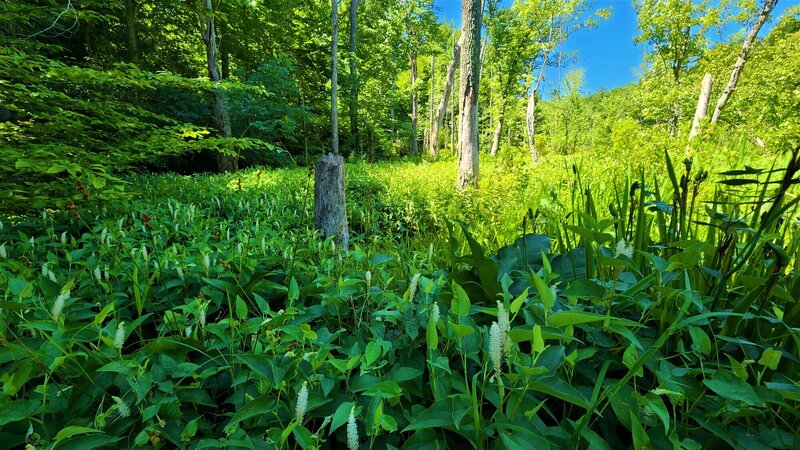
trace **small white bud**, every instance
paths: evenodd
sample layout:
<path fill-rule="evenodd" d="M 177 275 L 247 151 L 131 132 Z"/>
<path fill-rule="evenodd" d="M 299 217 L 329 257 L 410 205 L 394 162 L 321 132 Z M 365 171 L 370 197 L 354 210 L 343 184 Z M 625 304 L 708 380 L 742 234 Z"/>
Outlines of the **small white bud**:
<path fill-rule="evenodd" d="M 100 282 L 102 281 L 102 274 L 101 270 L 99 266 L 98 266 L 94 268 L 93 273 L 94 276 L 97 281 Z"/>
<path fill-rule="evenodd" d="M 438 303 L 434 301 L 432 305 L 431 316 L 434 324 L 439 322 L 440 318 L 440 309 Z"/>
<path fill-rule="evenodd" d="M 0 244 L 0 259 L 7 259 L 7 254 L 5 246 L 5 244 Z"/>

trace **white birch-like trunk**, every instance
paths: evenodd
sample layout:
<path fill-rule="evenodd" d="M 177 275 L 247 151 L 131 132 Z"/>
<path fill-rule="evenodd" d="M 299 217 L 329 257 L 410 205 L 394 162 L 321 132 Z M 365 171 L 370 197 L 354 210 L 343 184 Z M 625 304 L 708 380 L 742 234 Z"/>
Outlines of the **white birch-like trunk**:
<path fill-rule="evenodd" d="M 699 134 L 702 125 L 702 121 L 707 117 L 711 92 L 712 90 L 713 78 L 710 73 L 706 73 L 703 79 L 701 88 L 691 130 L 688 139 L 691 140 Z"/>
<path fill-rule="evenodd" d="M 750 49 L 761 28 L 768 18 L 771 12 L 778 0 L 765 0 L 764 5 L 753 27 L 745 39 L 742 48 L 741 52 L 734 65 L 729 81 L 725 87 L 716 105 L 711 121 L 713 123 L 717 122 L 723 109 L 730 98 L 738 82 L 742 70 L 747 60 Z"/>

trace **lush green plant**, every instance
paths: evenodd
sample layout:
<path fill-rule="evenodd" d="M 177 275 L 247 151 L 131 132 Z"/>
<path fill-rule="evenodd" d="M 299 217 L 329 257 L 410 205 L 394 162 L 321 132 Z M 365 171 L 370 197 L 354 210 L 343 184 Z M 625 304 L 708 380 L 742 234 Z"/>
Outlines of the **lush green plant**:
<path fill-rule="evenodd" d="M 355 234 L 351 251 L 344 253 L 310 229 L 312 186 L 306 170 L 251 171 L 214 177 L 140 176 L 128 179 L 138 192 L 137 198 L 117 205 L 91 205 L 10 225 L 7 220 L 0 232 L 0 366 L 4 383 L 0 401 L 0 439 L 11 446 L 90 448 L 109 446 L 149 447 L 341 448 L 354 438 L 360 448 L 412 448 L 438 442 L 441 447 L 508 448 L 609 448 L 796 447 L 797 358 L 800 282 L 796 271 L 798 196 L 791 188 L 800 169 L 796 152 L 786 164 L 714 175 L 715 185 L 689 162 L 676 166 L 668 158 L 664 178 L 636 173 L 615 184 L 599 176 L 586 185 L 595 163 L 579 171 L 557 157 L 543 163 L 563 166 L 562 174 L 535 172 L 518 176 L 499 165 L 489 168 L 480 194 L 445 194 L 455 174 L 451 163 L 348 165 L 348 189 Z M 471 224 L 446 220 L 460 215 Z"/>

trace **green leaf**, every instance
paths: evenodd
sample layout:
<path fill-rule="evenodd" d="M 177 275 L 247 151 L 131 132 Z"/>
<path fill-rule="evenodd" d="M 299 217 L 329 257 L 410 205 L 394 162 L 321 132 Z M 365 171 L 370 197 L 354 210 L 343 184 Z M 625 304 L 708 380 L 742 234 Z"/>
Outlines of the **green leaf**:
<path fill-rule="evenodd" d="M 529 288 L 526 288 L 516 299 L 512 301 L 510 308 L 511 313 L 516 314 L 520 309 L 523 303 L 528 297 Z"/>
<path fill-rule="evenodd" d="M 454 296 L 450 309 L 459 317 L 463 317 L 468 315 L 470 310 L 470 301 L 468 296 L 465 290 L 457 283 L 453 282 L 452 285 L 452 289 Z"/>
<path fill-rule="evenodd" d="M 451 426 L 455 426 L 453 415 L 453 399 L 444 399 L 435 403 L 429 408 L 423 412 L 410 424 L 401 432 Z"/>
<path fill-rule="evenodd" d="M 86 427 L 76 426 L 67 426 L 58 432 L 55 438 L 56 443 L 63 440 L 76 435 L 83 434 L 101 433 L 101 431 L 96 429 Z"/>
<path fill-rule="evenodd" d="M 557 376 L 552 375 L 528 382 L 528 387 L 533 390 L 547 394 L 586 409 L 590 409 L 590 403 L 580 392 Z"/>
<path fill-rule="evenodd" d="M 731 372 L 723 370 L 718 370 L 713 379 L 706 379 L 703 383 L 714 392 L 727 399 L 734 401 L 740 401 L 752 406 L 758 406 L 764 404 L 751 385 L 741 379 Z"/>
<path fill-rule="evenodd" d="M 53 447 L 53 450 L 91 450 L 103 447 L 109 447 L 122 439 L 121 437 L 111 436 L 104 434 L 91 434 L 93 435 L 74 436 L 66 439 L 60 442 Z"/>
<path fill-rule="evenodd" d="M 225 427 L 226 432 L 233 429 L 234 426 L 244 420 L 267 413 L 275 408 L 275 397 L 272 395 L 264 395 L 251 401 L 238 410 L 236 413 Z"/>
<path fill-rule="evenodd" d="M 700 328 L 696 326 L 689 326 L 689 330 L 693 343 L 693 349 L 698 351 L 706 355 L 710 353 L 711 349 L 711 342 L 707 334 Z"/>
<path fill-rule="evenodd" d="M 337 408 L 333 416 L 330 427 L 329 434 L 330 435 L 340 427 L 346 423 L 349 417 L 351 410 L 355 403 L 351 402 L 342 402 Z"/>
<path fill-rule="evenodd" d="M 236 315 L 239 320 L 246 320 L 248 316 L 248 309 L 246 304 L 241 297 L 237 296 L 236 298 L 235 309 Z"/>
<path fill-rule="evenodd" d="M 602 321 L 608 318 L 607 316 L 599 314 L 579 311 L 562 311 L 555 313 L 548 317 L 548 324 L 557 327 L 563 327 L 573 325 Z"/>
<path fill-rule="evenodd" d="M 293 276 L 290 281 L 288 292 L 288 302 L 292 303 L 299 299 L 300 293 L 299 285 Z"/>
<path fill-rule="evenodd" d="M 772 370 L 776 370 L 780 361 L 782 355 L 781 351 L 770 348 L 767 348 L 763 353 L 761 357 L 758 362 L 761 365 L 769 368 Z"/>
<path fill-rule="evenodd" d="M 582 278 L 571 283 L 569 287 L 562 292 L 563 297 L 574 297 L 584 299 L 603 299 L 606 293 L 606 288 L 591 280 Z"/>
<path fill-rule="evenodd" d="M 35 414 L 41 405 L 40 402 L 33 400 L 19 400 L 17 401 L 12 401 L 0 406 L 0 426 L 26 419 Z"/>

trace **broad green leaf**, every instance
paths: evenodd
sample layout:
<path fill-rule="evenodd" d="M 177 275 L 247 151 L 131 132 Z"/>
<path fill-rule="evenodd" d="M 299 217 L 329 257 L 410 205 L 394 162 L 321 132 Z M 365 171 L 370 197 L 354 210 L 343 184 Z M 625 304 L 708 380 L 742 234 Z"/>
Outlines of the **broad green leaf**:
<path fill-rule="evenodd" d="M 758 406 L 764 403 L 756 393 L 752 386 L 735 375 L 731 372 L 723 370 L 718 370 L 713 378 L 704 380 L 704 384 L 715 393 L 727 399 L 734 401 L 740 401 L 752 406 Z"/>

